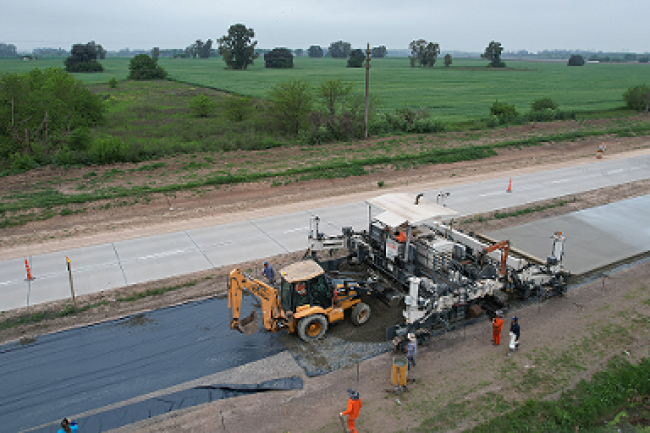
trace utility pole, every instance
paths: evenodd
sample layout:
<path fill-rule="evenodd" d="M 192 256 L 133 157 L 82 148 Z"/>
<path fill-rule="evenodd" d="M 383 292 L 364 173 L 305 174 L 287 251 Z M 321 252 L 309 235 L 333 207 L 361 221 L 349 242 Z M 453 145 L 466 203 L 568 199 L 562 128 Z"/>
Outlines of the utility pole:
<path fill-rule="evenodd" d="M 365 67 L 366 71 L 365 90 L 365 115 L 364 119 L 365 123 L 365 132 L 364 136 L 366 140 L 368 137 L 368 121 L 369 99 L 369 80 L 370 58 L 370 47 L 368 42 L 366 53 L 366 63 Z"/>

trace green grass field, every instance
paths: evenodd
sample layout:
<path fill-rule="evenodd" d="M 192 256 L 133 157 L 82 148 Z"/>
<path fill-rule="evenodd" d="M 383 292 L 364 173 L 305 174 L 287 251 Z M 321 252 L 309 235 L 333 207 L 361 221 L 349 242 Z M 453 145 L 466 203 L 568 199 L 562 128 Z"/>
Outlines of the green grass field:
<path fill-rule="evenodd" d="M 650 64 L 588 64 L 582 67 L 567 67 L 564 62 L 534 62 L 508 61 L 506 70 L 494 70 L 485 67 L 485 60 L 456 59 L 450 68 L 444 68 L 441 60 L 434 69 L 410 68 L 407 58 L 374 59 L 371 63 L 371 92 L 379 101 L 381 111 L 391 111 L 397 108 L 427 108 L 435 116 L 442 120 L 455 122 L 478 119 L 486 116 L 492 103 L 497 100 L 514 104 L 520 112 L 527 112 L 533 100 L 544 97 L 553 98 L 562 108 L 580 111 L 608 110 L 623 107 L 622 94 L 628 87 L 650 81 Z M 295 58 L 295 67 L 290 70 L 265 69 L 263 60 L 258 59 L 252 67 L 245 71 L 226 70 L 221 59 L 162 59 L 158 62 L 168 71 L 170 79 L 261 98 L 274 85 L 284 80 L 305 78 L 314 85 L 325 79 L 341 77 L 355 83 L 355 92 L 362 93 L 364 89 L 365 70 L 346 68 L 346 61 L 327 58 L 319 59 Z M 100 74 L 75 74 L 78 78 L 89 84 L 105 83 L 109 78 L 127 79 L 129 59 L 118 58 L 101 61 L 106 70 Z M 0 60 L 0 71 L 26 71 L 35 67 L 62 66 L 62 59 L 48 59 L 36 61 Z"/>

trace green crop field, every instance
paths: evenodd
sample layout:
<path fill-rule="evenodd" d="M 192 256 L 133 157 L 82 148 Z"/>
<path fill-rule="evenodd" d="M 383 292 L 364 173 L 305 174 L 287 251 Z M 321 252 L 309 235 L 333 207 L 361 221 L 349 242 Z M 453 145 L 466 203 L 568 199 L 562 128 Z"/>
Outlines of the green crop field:
<path fill-rule="evenodd" d="M 650 64 L 627 63 L 623 64 L 587 64 L 582 67 L 569 67 L 563 62 L 537 62 L 507 61 L 508 68 L 503 70 L 486 68 L 486 60 L 455 59 L 450 69 L 442 67 L 442 59 L 434 69 L 411 68 L 407 58 L 388 58 L 371 60 L 371 92 L 378 100 L 381 111 L 391 111 L 398 108 L 427 108 L 434 116 L 446 121 L 461 121 L 478 119 L 486 116 L 492 103 L 497 100 L 515 105 L 520 112 L 527 112 L 533 99 L 551 97 L 563 108 L 578 111 L 589 111 L 615 109 L 624 106 L 621 95 L 629 87 L 643 83 L 650 83 Z M 256 97 L 263 97 L 272 86 L 286 79 L 305 79 L 315 85 L 325 79 L 341 77 L 355 83 L 355 91 L 363 94 L 365 74 L 364 68 L 346 68 L 346 61 L 339 59 L 296 57 L 294 68 L 288 70 L 266 69 L 260 58 L 246 71 L 226 70 L 221 59 L 162 59 L 158 62 L 168 71 L 170 79 Z M 102 61 L 106 71 L 100 74 L 75 74 L 78 78 L 89 84 L 105 83 L 111 76 L 121 80 L 127 78 L 129 59 L 109 59 Z M 26 71 L 35 67 L 62 66 L 62 59 L 48 59 L 36 61 L 0 60 L 0 71 Z"/>

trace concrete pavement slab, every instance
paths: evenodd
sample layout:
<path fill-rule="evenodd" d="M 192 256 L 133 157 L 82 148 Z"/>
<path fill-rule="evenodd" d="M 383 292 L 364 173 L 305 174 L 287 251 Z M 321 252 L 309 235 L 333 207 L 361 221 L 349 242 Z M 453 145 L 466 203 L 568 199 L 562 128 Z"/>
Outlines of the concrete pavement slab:
<path fill-rule="evenodd" d="M 27 281 L 13 280 L 0 283 L 0 311 L 6 311 L 27 306 L 29 293 L 29 285 Z"/>
<path fill-rule="evenodd" d="M 29 294 L 29 286 L 26 280 L 27 275 L 23 258 L 0 262 L 0 311 L 6 311 L 27 306 Z M 30 256 L 28 262 L 32 261 Z"/>
<path fill-rule="evenodd" d="M 152 237 L 117 242 L 113 244 L 116 250 L 119 261 L 126 276 L 126 280 L 129 285 L 147 281 L 162 279 L 174 276 L 192 273 L 212 268 L 212 264 L 208 260 L 200 251 L 185 232 L 176 232 Z"/>
<path fill-rule="evenodd" d="M 215 267 L 231 265 L 251 260 L 260 259 L 284 253 L 287 251 L 265 233 L 248 220 L 230 224 L 187 231 L 188 235 Z"/>
<path fill-rule="evenodd" d="M 326 235 L 336 235 L 340 234 L 343 227 L 352 227 L 355 231 L 368 230 L 370 215 L 377 215 L 383 211 L 379 208 L 366 202 L 356 202 L 348 204 L 314 209 L 310 211 L 311 214 L 319 217 L 321 221 L 319 230 Z M 370 213 L 369 206 L 371 207 Z"/>
<path fill-rule="evenodd" d="M 281 246 L 287 252 L 306 250 L 308 246 L 308 238 L 310 214 L 307 212 L 297 212 L 297 213 L 275 216 L 254 220 L 253 224 Z"/>
<path fill-rule="evenodd" d="M 509 239 L 514 246 L 538 257 L 544 259 L 550 254 L 552 242 L 550 236 L 557 231 L 562 231 L 566 237 L 564 265 L 573 274 L 582 274 L 648 251 L 650 243 L 650 221 L 647 216 L 650 212 L 650 195 L 647 195 L 577 212 L 488 233 L 488 235 L 496 239 Z"/>

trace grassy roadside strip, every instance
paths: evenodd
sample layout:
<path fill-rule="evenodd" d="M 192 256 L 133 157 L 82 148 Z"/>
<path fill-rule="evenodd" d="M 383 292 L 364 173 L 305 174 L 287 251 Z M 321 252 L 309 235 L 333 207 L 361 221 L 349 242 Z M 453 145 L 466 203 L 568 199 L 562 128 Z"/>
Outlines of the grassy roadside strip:
<path fill-rule="evenodd" d="M 33 314 L 23 315 L 0 322 L 0 331 L 24 325 L 35 324 L 42 321 L 62 317 L 71 316 L 109 304 L 108 300 L 102 300 L 98 302 L 81 306 L 76 309 L 71 305 L 65 305 L 61 310 L 49 310 L 38 312 Z M 169 292 L 196 285 L 200 281 L 209 279 L 212 277 L 206 277 L 200 280 L 192 280 L 184 284 L 173 286 L 165 286 L 154 289 L 149 289 L 139 292 L 135 291 L 130 295 L 122 297 L 118 295 L 113 302 L 131 302 L 153 296 L 159 296 Z"/>
<path fill-rule="evenodd" d="M 512 412 L 491 420 L 485 424 L 470 430 L 474 433 L 513 432 L 578 431 L 587 428 L 596 429 L 601 426 L 602 431 L 632 431 L 624 428 L 643 427 L 642 422 L 635 426 L 634 417 L 629 416 L 628 412 L 634 413 L 639 411 L 647 413 L 647 408 L 644 404 L 650 392 L 650 359 L 644 359 L 636 366 L 620 355 L 610 360 L 605 371 L 596 374 L 590 382 L 581 381 L 576 388 L 565 393 L 556 401 L 529 400 Z"/>
<path fill-rule="evenodd" d="M 5 203 L 0 204 L 0 215 L 5 216 L 0 221 L 0 228 L 23 224 L 31 220 L 46 219 L 57 214 L 46 211 L 40 214 L 15 215 L 7 216 L 6 213 L 15 213 L 32 209 L 50 209 L 57 206 L 64 206 L 72 204 L 83 204 L 103 200 L 130 197 L 141 197 L 158 193 L 168 193 L 210 186 L 232 185 L 274 179 L 293 179 L 300 180 L 341 178 L 368 174 L 368 167 L 390 164 L 398 164 L 415 166 L 452 163 L 454 162 L 483 159 L 496 155 L 495 149 L 542 145 L 543 143 L 569 141 L 579 138 L 592 137 L 616 134 L 628 134 L 645 135 L 650 132 L 650 122 L 623 127 L 588 131 L 583 130 L 487 144 L 478 146 L 449 149 L 430 149 L 416 153 L 392 155 L 381 155 L 347 161 L 332 161 L 307 167 L 291 168 L 283 171 L 217 175 L 180 184 L 170 184 L 158 187 L 140 186 L 130 188 L 115 187 L 93 193 L 84 193 L 67 195 L 53 189 L 37 191 L 29 194 L 20 194 L 4 197 Z"/>

